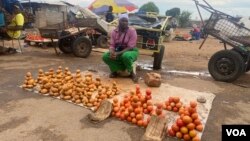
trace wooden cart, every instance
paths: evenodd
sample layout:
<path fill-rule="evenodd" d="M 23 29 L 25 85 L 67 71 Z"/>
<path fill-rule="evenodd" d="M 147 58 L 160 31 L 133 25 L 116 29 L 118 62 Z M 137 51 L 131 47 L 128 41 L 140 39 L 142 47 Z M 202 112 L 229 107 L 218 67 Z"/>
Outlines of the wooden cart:
<path fill-rule="evenodd" d="M 200 47 L 204 44 L 208 36 L 209 35 L 214 37 L 220 40 L 224 45 L 224 49 L 214 54 L 210 59 L 208 64 L 208 68 L 210 73 L 215 80 L 227 82 L 231 82 L 235 80 L 242 74 L 250 70 L 250 29 L 246 28 L 243 24 L 239 23 L 239 18 L 231 16 L 215 9 L 211 5 L 206 2 L 206 0 L 201 0 L 206 4 L 202 4 L 199 0 L 194 0 L 202 21 L 202 17 L 199 8 L 202 8 L 211 13 L 211 15 L 204 26 L 204 31 L 206 36 L 203 42 Z M 232 47 L 232 49 L 228 49 L 228 45 Z"/>

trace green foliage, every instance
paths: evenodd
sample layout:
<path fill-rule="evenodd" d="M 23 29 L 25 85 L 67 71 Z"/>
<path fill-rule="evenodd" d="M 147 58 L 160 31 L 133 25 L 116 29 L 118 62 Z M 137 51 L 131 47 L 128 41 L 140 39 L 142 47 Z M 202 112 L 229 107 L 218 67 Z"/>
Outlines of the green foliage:
<path fill-rule="evenodd" d="M 169 10 L 167 10 L 165 14 L 167 15 L 165 16 L 171 16 L 176 18 L 177 16 L 178 18 L 181 12 L 179 11 L 181 11 L 180 8 L 173 8 Z"/>
<path fill-rule="evenodd" d="M 140 7 L 139 11 L 150 12 L 155 12 L 159 14 L 159 9 L 155 4 L 154 2 L 149 2 L 145 4 Z"/>
<path fill-rule="evenodd" d="M 190 20 L 192 13 L 188 11 L 182 11 L 179 17 L 179 21 L 180 27 L 187 27 L 190 21 Z"/>

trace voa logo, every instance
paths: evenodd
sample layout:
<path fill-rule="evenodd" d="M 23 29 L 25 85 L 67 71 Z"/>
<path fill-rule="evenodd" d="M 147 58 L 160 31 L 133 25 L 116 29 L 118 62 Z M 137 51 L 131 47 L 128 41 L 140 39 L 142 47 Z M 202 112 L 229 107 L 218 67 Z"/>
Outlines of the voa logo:
<path fill-rule="evenodd" d="M 232 136 L 246 136 L 246 133 L 244 129 L 238 130 L 240 129 L 226 129 L 226 131 L 228 136 L 234 135 Z"/>

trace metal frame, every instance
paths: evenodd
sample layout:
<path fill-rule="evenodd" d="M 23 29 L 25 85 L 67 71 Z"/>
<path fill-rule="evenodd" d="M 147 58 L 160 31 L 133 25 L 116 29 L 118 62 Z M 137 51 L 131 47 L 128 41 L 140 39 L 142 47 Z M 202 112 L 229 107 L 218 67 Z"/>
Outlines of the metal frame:
<path fill-rule="evenodd" d="M 150 48 L 143 49 L 145 48 L 139 48 L 148 52 L 152 52 L 156 53 L 160 52 L 160 49 L 162 45 L 163 47 L 164 34 L 162 34 L 166 31 L 167 25 L 168 27 L 169 17 L 167 16 L 163 16 L 157 15 L 153 13 L 150 13 L 150 12 L 146 14 L 146 16 L 151 17 L 164 18 L 164 20 L 161 25 L 162 25 L 160 29 L 148 28 L 137 25 L 132 25 L 131 27 L 135 28 L 137 31 L 141 31 L 154 32 L 160 34 L 157 36 L 159 36 L 156 44 L 155 45 L 154 49 L 148 49 Z M 138 41 L 137 40 L 137 44 L 146 45 L 146 43 Z M 142 35 L 137 35 L 140 36 Z M 156 48 L 158 49 L 155 49 Z"/>
<path fill-rule="evenodd" d="M 199 48 L 201 49 L 201 48 L 204 44 L 208 36 L 209 35 L 210 35 L 220 40 L 224 43 L 224 48 L 227 49 L 226 45 L 229 45 L 235 48 L 240 51 L 244 52 L 248 52 L 248 49 L 245 48 L 250 45 L 250 40 L 249 42 L 250 36 L 250 29 L 249 29 L 238 23 L 237 22 L 237 18 L 224 13 L 213 8 L 206 0 L 201 0 L 207 5 L 201 4 L 199 0 L 192 0 L 194 1 L 203 25 L 204 26 L 204 30 L 206 34 L 204 41 L 202 43 Z M 210 17 L 206 24 L 204 24 L 204 20 L 203 19 L 199 8 L 202 8 L 207 11 L 211 13 Z"/>

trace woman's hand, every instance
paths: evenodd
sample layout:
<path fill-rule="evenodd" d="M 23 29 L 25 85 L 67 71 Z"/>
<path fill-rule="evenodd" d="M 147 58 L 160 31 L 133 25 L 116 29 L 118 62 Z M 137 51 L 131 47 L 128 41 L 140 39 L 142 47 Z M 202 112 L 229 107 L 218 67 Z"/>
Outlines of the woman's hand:
<path fill-rule="evenodd" d="M 124 52 L 122 51 L 118 52 L 115 52 L 116 57 L 117 56 L 122 54 Z"/>
<path fill-rule="evenodd" d="M 116 55 L 115 51 L 111 50 L 110 51 L 110 58 L 114 60 L 115 58 L 116 60 Z"/>
<path fill-rule="evenodd" d="M 121 55 L 126 52 L 131 50 L 131 48 L 127 48 L 125 49 L 121 50 L 123 51 L 115 52 L 116 56 Z"/>

